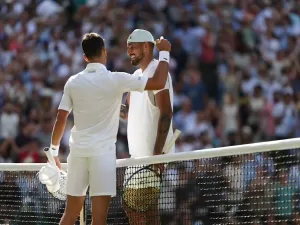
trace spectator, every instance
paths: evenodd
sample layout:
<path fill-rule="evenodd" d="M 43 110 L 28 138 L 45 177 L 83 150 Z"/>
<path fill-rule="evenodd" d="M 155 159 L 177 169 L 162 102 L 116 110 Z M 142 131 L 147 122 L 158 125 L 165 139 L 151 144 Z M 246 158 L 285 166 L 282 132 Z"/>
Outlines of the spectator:
<path fill-rule="evenodd" d="M 281 224 L 287 224 L 291 223 L 292 219 L 293 207 L 293 197 L 296 191 L 296 185 L 288 183 L 288 170 L 282 169 L 277 176 L 278 181 L 276 186 L 275 187 L 274 192 L 275 190 L 275 208 L 276 220 L 281 222 Z"/>
<path fill-rule="evenodd" d="M 192 102 L 192 110 L 198 111 L 200 110 L 204 110 L 204 108 L 206 101 L 207 94 L 205 85 L 201 79 L 201 76 L 200 72 L 194 69 L 189 69 L 191 70 L 186 71 L 186 77 L 184 83 L 183 92 Z"/>
<path fill-rule="evenodd" d="M 177 128 L 181 130 L 186 134 L 188 134 L 189 129 L 188 126 L 194 124 L 196 120 L 196 115 L 195 111 L 192 110 L 192 104 L 190 99 L 185 99 L 183 103 L 182 111 L 181 109 L 174 117 L 174 123 Z"/>
<path fill-rule="evenodd" d="M 230 93 L 223 98 L 225 98 L 224 101 L 223 113 L 222 120 L 223 128 L 222 126 L 223 134 L 224 135 L 228 136 L 227 135 L 233 132 L 237 132 L 239 127 L 238 106 L 238 105 L 233 94 Z"/>
<path fill-rule="evenodd" d="M 1 113 L 0 121 L 1 127 L 0 131 L 1 131 L 0 137 L 7 138 L 11 138 L 9 137 L 15 138 L 17 134 L 18 130 L 19 120 L 20 120 L 19 116 L 16 111 L 16 110 L 13 105 L 8 103 L 4 107 L 2 115 Z"/>
<path fill-rule="evenodd" d="M 31 139 L 28 143 L 28 144 L 24 146 L 20 155 L 19 162 L 24 163 L 37 163 L 41 162 L 40 159 L 41 152 L 40 151 L 40 142 L 36 139 Z"/>

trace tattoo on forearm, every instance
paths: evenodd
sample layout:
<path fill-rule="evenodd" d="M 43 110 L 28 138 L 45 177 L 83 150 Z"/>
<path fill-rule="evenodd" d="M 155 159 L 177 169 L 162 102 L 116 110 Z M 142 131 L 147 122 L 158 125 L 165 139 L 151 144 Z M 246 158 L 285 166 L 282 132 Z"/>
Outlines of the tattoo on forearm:
<path fill-rule="evenodd" d="M 168 134 L 171 122 L 171 116 L 169 115 L 162 115 L 159 120 L 158 127 L 158 129 L 156 141 L 154 149 L 154 153 L 157 154 L 163 153 L 162 152 L 163 148 L 165 144 L 166 139 Z"/>
<path fill-rule="evenodd" d="M 160 126 L 158 128 L 159 133 L 163 134 L 168 132 L 169 130 L 169 128 L 171 120 L 170 116 L 166 115 L 162 115 L 164 116 L 161 116 L 159 123 Z"/>
<path fill-rule="evenodd" d="M 122 104 L 121 107 L 120 111 L 121 117 L 126 117 L 128 113 L 128 109 L 129 109 L 128 105 Z"/>

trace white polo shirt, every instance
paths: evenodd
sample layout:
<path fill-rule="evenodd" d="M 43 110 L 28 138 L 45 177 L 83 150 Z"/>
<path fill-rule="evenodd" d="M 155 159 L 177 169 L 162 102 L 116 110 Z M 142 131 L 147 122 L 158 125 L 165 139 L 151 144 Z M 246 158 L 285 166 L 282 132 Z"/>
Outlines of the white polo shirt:
<path fill-rule="evenodd" d="M 71 131 L 69 142 L 70 146 L 70 154 L 80 156 L 93 156 L 115 152 L 115 147 L 116 139 L 119 123 L 119 119 L 122 96 L 123 92 L 138 91 L 143 92 L 147 82 L 148 78 L 141 76 L 134 76 L 130 74 L 122 72 L 111 72 L 107 70 L 105 66 L 99 63 L 89 63 L 85 70 L 69 78 L 64 87 L 64 93 L 58 109 L 69 111 L 73 110 L 74 118 L 74 126 Z"/>
<path fill-rule="evenodd" d="M 151 156 L 153 153 L 157 135 L 158 124 L 159 120 L 160 114 L 159 108 L 152 103 L 150 99 L 161 90 L 156 91 L 150 91 L 138 92 L 134 91 L 130 92 L 130 105 L 128 115 L 128 120 L 127 133 L 129 150 L 131 157 Z M 143 72 L 139 69 L 135 71 L 134 76 L 142 76 L 147 78 L 151 78 L 154 74 L 159 62 L 159 61 L 154 59 Z M 172 80 L 170 74 L 169 75 L 164 89 L 168 89 L 170 94 L 170 101 L 173 110 L 173 93 Z M 171 123 L 168 135 L 166 141 L 167 144 L 172 137 L 173 134 L 172 123 Z M 173 147 L 170 152 L 174 152 L 175 148 Z"/>

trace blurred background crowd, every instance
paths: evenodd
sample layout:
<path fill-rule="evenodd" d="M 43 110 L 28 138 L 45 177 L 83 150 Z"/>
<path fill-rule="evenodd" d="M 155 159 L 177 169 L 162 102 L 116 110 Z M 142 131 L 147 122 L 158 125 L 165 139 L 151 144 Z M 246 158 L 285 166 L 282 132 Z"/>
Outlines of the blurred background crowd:
<path fill-rule="evenodd" d="M 38 162 L 40 149 L 49 144 L 53 124 L 65 81 L 71 76 L 85 68 L 80 42 L 84 33 L 93 31 L 99 33 L 105 38 L 108 51 L 108 60 L 107 67 L 111 70 L 131 72 L 135 70 L 126 54 L 126 40 L 131 31 L 136 28 L 143 28 L 152 32 L 155 37 L 164 36 L 172 42 L 172 57 L 170 69 L 173 77 L 175 93 L 174 102 L 174 126 L 182 130 L 183 134 L 178 142 L 177 151 L 183 152 L 206 148 L 280 139 L 300 136 L 300 127 L 298 118 L 300 103 L 300 2 L 296 0 L 260 0 L 207 0 L 197 1 L 159 0 L 161 1 L 133 0 L 75 0 L 71 1 L 51 0 L 36 1 L 32 0 L 5 0 L 0 7 L 0 111 L 1 162 Z M 121 121 L 119 135 L 118 158 L 128 157 L 126 139 L 126 122 Z M 62 158 L 68 153 L 68 138 L 72 123 L 71 116 L 62 145 Z"/>
<path fill-rule="evenodd" d="M 300 136 L 300 0 L 100 0 L 2 0 L 0 6 L 0 163 L 21 162 L 45 162 L 41 149 L 49 145 L 53 125 L 65 82 L 69 77 L 85 68 L 80 44 L 82 35 L 87 32 L 97 32 L 105 38 L 108 55 L 107 69 L 120 71 L 133 72 L 136 68 L 132 67 L 126 53 L 126 39 L 133 29 L 142 28 L 151 31 L 155 39 L 162 35 L 172 43 L 170 71 L 173 78 L 174 94 L 174 128 L 181 129 L 183 133 L 177 143 L 176 152 L 186 152 L 200 149 L 282 139 Z M 267 155 L 259 154 L 251 160 L 253 168 L 269 168 L 268 173 L 278 177 L 276 167 L 272 172 L 269 165 L 286 165 L 279 167 L 280 171 L 287 171 L 290 180 L 299 179 L 299 152 L 292 150 L 280 155 Z M 127 145 L 126 128 L 126 121 L 120 120 L 117 148 L 117 158 L 129 158 Z M 71 114 L 61 146 L 61 159 L 64 163 L 68 154 L 68 138 L 73 124 Z M 234 179 L 233 172 L 237 161 L 232 160 L 229 165 L 227 178 Z M 179 175 L 180 167 L 170 168 L 171 173 Z M 239 173 L 246 176 L 249 171 L 239 169 Z M 249 176 L 246 182 L 252 182 L 256 176 Z"/>
<path fill-rule="evenodd" d="M 40 162 L 39 152 L 41 148 L 49 145 L 52 128 L 65 81 L 71 76 L 85 68 L 80 42 L 84 33 L 93 31 L 99 33 L 105 38 L 108 51 L 108 60 L 107 67 L 111 70 L 131 72 L 135 70 L 126 54 L 126 40 L 131 31 L 136 28 L 143 28 L 151 31 L 154 37 L 164 36 L 172 42 L 172 57 L 170 68 L 173 77 L 175 93 L 174 102 L 174 127 L 181 129 L 183 134 L 178 142 L 177 151 L 183 152 L 206 148 L 280 139 L 300 136 L 300 127 L 298 118 L 300 103 L 300 2 L 296 0 L 240 0 L 208 0 L 196 1 L 162 0 L 158 1 L 138 0 L 75 0 L 71 1 L 55 0 L 5 0 L 0 4 L 0 135 L 1 141 L 0 162 Z M 128 157 L 126 138 L 126 122 L 121 121 L 117 148 L 119 159 Z M 62 161 L 68 153 L 68 138 L 72 123 L 71 116 L 62 144 Z"/>

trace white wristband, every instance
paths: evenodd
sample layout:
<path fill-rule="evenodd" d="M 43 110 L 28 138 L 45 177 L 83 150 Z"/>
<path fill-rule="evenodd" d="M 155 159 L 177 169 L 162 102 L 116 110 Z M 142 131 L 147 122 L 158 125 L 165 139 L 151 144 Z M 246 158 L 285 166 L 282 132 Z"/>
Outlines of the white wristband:
<path fill-rule="evenodd" d="M 159 61 L 164 61 L 168 63 L 169 63 L 170 56 L 170 52 L 166 51 L 160 51 L 159 54 Z"/>
<path fill-rule="evenodd" d="M 50 146 L 51 154 L 54 156 L 58 156 L 59 151 L 59 147 L 61 146 L 57 145 L 57 146 L 51 144 Z"/>

